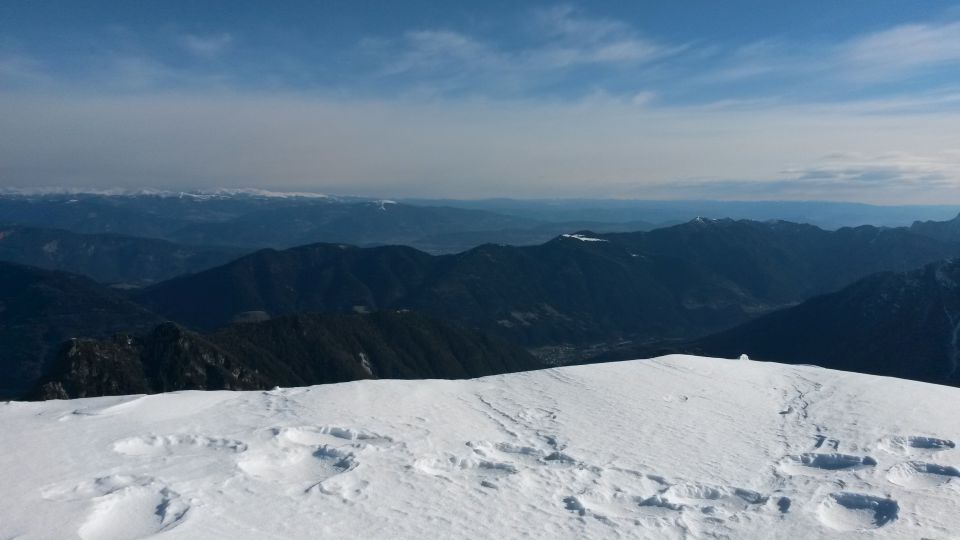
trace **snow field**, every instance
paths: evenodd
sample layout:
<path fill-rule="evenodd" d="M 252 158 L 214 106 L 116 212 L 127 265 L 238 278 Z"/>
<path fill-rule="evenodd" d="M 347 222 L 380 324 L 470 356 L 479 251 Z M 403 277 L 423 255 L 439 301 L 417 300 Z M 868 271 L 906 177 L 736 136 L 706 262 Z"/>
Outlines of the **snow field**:
<path fill-rule="evenodd" d="M 498 538 L 533 537 L 716 538 L 950 537 L 960 526 L 959 389 L 801 366 L 680 356 L 650 360 L 561 368 L 463 381 L 372 381 L 261 392 L 193 392 L 0 405 L 0 480 L 0 538 L 67 538 L 100 539 L 229 537 L 236 538 Z"/>

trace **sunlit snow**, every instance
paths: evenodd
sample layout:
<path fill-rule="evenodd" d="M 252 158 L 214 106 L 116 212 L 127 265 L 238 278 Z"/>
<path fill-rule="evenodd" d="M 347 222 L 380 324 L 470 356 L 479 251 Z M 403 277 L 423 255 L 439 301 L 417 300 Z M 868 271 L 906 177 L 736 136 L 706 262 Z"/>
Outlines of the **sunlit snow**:
<path fill-rule="evenodd" d="M 372 381 L 258 392 L 195 392 L 0 405 L 0 538 L 258 538 L 818 538 L 856 537 L 949 538 L 960 529 L 960 415 L 960 389 L 803 366 L 672 356 L 659 359 L 561 368 L 465 381 Z"/>

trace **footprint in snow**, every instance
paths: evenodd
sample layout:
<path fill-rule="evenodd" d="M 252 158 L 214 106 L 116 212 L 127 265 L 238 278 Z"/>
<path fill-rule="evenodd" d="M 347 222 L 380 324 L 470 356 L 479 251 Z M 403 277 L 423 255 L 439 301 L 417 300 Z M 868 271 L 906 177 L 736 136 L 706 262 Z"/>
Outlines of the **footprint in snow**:
<path fill-rule="evenodd" d="M 928 455 L 939 452 L 954 449 L 957 444 L 952 440 L 923 436 L 902 436 L 898 435 L 888 437 L 881 440 L 878 446 L 882 449 L 892 454 L 908 456 L 915 455 Z"/>
<path fill-rule="evenodd" d="M 335 426 L 298 426 L 292 427 L 274 428 L 274 435 L 279 440 L 299 445 L 313 446 L 322 445 L 333 445 L 354 443 L 359 448 L 370 446 L 387 446 L 394 442 L 392 438 L 364 430 Z"/>
<path fill-rule="evenodd" d="M 114 452 L 127 456 L 139 457 L 143 456 L 180 455 L 194 455 L 205 452 L 241 453 L 247 449 L 247 445 L 243 442 L 231 439 L 209 437 L 201 435 L 174 434 L 161 436 L 153 435 L 132 437 L 120 440 L 114 443 L 112 447 Z"/>
<path fill-rule="evenodd" d="M 289 426 L 273 428 L 269 431 L 271 436 L 270 445 L 244 457 L 237 464 L 238 468 L 246 474 L 256 479 L 309 493 L 336 495 L 344 499 L 355 499 L 369 484 L 353 479 L 345 479 L 340 476 L 354 469 L 359 465 L 358 455 L 367 449 L 387 447 L 394 443 L 392 438 L 364 430 L 337 426 Z"/>
<path fill-rule="evenodd" d="M 917 461 L 911 461 L 898 464 L 889 470 L 886 476 L 887 480 L 894 484 L 911 489 L 921 489 L 936 488 L 948 484 L 960 484 L 960 471 L 955 467 Z"/>
<path fill-rule="evenodd" d="M 825 525 L 833 529 L 844 531 L 861 531 L 883 527 L 896 520 L 899 514 L 899 504 L 893 499 L 852 492 L 841 492 L 831 494 L 822 500 L 817 510 L 817 518 Z"/>
<path fill-rule="evenodd" d="M 860 456 L 837 453 L 805 453 L 797 455 L 789 455 L 782 459 L 778 465 L 779 470 L 787 474 L 822 475 L 843 471 L 857 470 L 877 466 L 877 461 L 869 456 Z"/>
<path fill-rule="evenodd" d="M 76 532 L 82 540 L 129 540 L 150 536 L 173 529 L 182 523 L 187 517 L 190 507 L 179 495 L 161 482 L 148 476 L 110 475 L 85 482 L 67 489 L 54 488 L 44 491 L 43 497 L 50 500 L 90 500 L 91 509 Z"/>

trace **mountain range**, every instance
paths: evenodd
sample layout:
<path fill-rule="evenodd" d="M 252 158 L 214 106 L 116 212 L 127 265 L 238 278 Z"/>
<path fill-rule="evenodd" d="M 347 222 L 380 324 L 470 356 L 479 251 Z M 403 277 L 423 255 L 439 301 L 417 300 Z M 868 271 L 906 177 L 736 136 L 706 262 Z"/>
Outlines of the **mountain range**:
<path fill-rule="evenodd" d="M 566 234 L 539 246 L 505 246 L 488 244 L 457 254 L 433 256 L 405 246 L 358 248 L 341 244 L 315 244 L 282 251 L 263 250 L 210 270 L 176 278 L 136 292 L 131 298 L 163 316 L 195 328 L 209 330 L 228 324 L 244 312 L 261 311 L 273 316 L 304 312 L 363 312 L 390 309 L 411 309 L 471 323 L 529 347 L 664 338 L 692 338 L 730 327 L 759 315 L 836 289 L 873 272 L 909 269 L 924 263 L 960 255 L 960 244 L 922 236 L 903 228 L 889 229 L 868 226 L 830 231 L 795 223 L 697 219 L 685 224 L 638 233 Z"/>
<path fill-rule="evenodd" d="M 188 250 L 190 246 L 231 246 L 244 249 L 285 248 L 316 242 L 339 242 L 365 246 L 392 244 L 410 245 L 434 253 L 450 253 L 464 250 L 486 242 L 522 244 L 542 243 L 559 234 L 587 226 L 606 231 L 643 230 L 653 228 L 653 224 L 634 218 L 610 222 L 602 220 L 551 221 L 479 210 L 433 205 L 412 205 L 391 201 L 292 194 L 288 196 L 265 195 L 255 191 L 250 193 L 112 194 L 59 193 L 27 195 L 0 194 L 0 223 L 32 228 L 55 229 L 90 235 L 114 234 L 164 240 L 181 245 L 179 249 Z"/>
<path fill-rule="evenodd" d="M 563 225 L 475 210 L 301 196 L 57 196 L 0 198 L 0 220 L 44 221 L 70 230 L 16 224 L 0 227 L 0 261 L 0 291 L 0 397 L 16 397 L 33 388 L 35 397 L 67 397 L 124 392 L 155 392 L 184 388 L 260 388 L 378 377 L 457 377 L 513 371 L 533 366 L 645 356 L 675 351 L 809 363 L 956 385 L 956 325 L 960 312 L 944 282 L 916 276 L 956 276 L 951 258 L 960 256 L 960 216 L 947 222 L 919 221 L 908 227 L 858 226 L 830 230 L 792 222 L 697 218 L 683 224 L 631 232 L 566 231 L 538 245 L 483 244 L 460 252 L 437 255 L 404 245 L 360 247 L 344 243 L 315 243 L 284 249 L 254 249 L 258 243 L 298 242 L 311 237 L 340 234 L 364 241 L 417 238 L 449 247 L 464 239 L 547 233 Z M 599 224 L 605 227 L 645 227 L 645 222 Z M 367 351 L 395 350 L 396 358 Z M 456 346 L 476 360 L 463 360 Z M 345 340 L 330 338 L 335 327 Z M 908 349 L 916 362 L 903 362 Z M 857 318 L 857 309 L 873 319 Z"/>
<path fill-rule="evenodd" d="M 828 229 L 863 225 L 906 226 L 914 219 L 941 220 L 956 214 L 956 209 L 948 206 L 875 206 L 846 203 L 588 200 L 518 200 L 500 199 L 469 201 L 419 199 L 397 201 L 327 196 L 305 193 L 273 193 L 260 190 L 218 190 L 210 192 L 82 192 L 40 190 L 0 193 L 0 224 L 59 229 L 82 234 L 116 234 L 166 240 L 181 244 L 282 249 L 315 242 L 346 243 L 362 246 L 405 244 L 434 254 L 459 252 L 487 242 L 533 246 L 560 234 L 584 229 L 598 232 L 630 232 L 683 223 L 699 216 L 765 221 L 775 219 L 812 224 Z"/>

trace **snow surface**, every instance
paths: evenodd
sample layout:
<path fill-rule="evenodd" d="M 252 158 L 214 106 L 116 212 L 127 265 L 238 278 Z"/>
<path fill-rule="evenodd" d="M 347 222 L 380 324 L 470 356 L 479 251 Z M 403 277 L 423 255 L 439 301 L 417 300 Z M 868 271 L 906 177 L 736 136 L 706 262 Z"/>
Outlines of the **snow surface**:
<path fill-rule="evenodd" d="M 0 538 L 128 539 L 155 535 L 161 538 L 514 538 L 518 537 L 761 538 L 949 538 L 960 532 L 960 389 L 803 366 L 672 356 L 653 360 L 570 367 L 464 381 L 371 381 L 260 392 L 193 392 L 0 405 Z"/>

